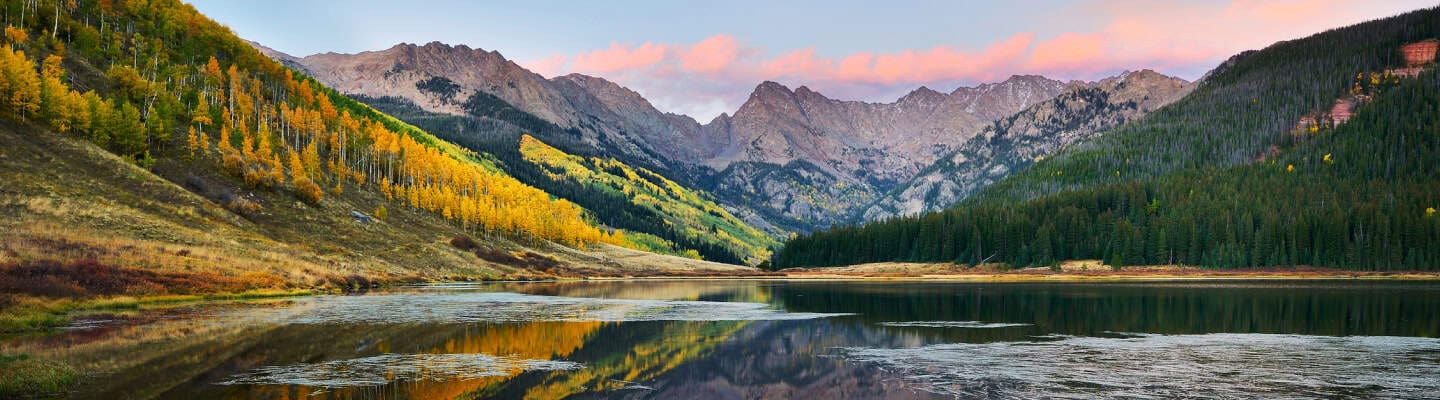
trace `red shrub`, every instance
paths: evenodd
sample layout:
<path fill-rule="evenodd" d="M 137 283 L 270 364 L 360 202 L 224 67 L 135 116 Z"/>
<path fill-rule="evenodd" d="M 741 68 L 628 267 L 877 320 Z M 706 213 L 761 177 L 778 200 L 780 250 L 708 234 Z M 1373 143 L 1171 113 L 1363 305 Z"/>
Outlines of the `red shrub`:
<path fill-rule="evenodd" d="M 52 297 L 82 297 L 108 295 L 186 294 L 242 291 L 257 288 L 278 286 L 281 282 L 278 278 L 269 275 L 255 274 L 239 277 L 222 275 L 214 273 L 159 272 L 109 265 L 87 258 L 64 263 L 52 260 L 42 260 L 0 265 L 0 292 Z"/>

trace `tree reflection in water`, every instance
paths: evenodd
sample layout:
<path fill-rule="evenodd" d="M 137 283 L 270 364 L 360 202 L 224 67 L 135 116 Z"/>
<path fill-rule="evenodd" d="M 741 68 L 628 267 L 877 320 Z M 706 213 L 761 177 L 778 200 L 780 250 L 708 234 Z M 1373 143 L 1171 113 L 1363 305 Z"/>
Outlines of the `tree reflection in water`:
<path fill-rule="evenodd" d="M 59 359 L 100 374 L 83 384 L 76 398 L 618 398 L 923 398 L 959 395 L 1040 396 L 1098 394 L 1093 387 L 1016 381 L 1011 373 L 1040 370 L 1023 366 L 1026 360 L 1082 359 L 1092 352 L 1128 354 L 1175 368 L 1203 368 L 1203 362 L 1182 357 L 1180 347 L 1209 343 L 1229 355 L 1263 352 L 1277 340 L 1299 340 L 1297 362 L 1348 352 L 1366 359 L 1345 364 L 1372 372 L 1371 391 L 1330 393 L 1384 393 L 1386 385 L 1404 388 L 1408 371 L 1427 371 L 1440 364 L 1433 348 L 1440 324 L 1440 285 L 1404 283 L 1247 283 L 997 284 L 908 282 L 801 282 L 750 280 L 695 281 L 691 280 L 490 284 L 402 289 L 371 296 L 304 298 L 264 303 L 188 306 L 146 311 L 127 320 L 43 338 L 8 339 L 5 350 Z M 1137 340 L 1177 344 L 1126 353 L 1127 346 L 1077 346 L 1072 342 L 1128 344 Z M 1395 336 L 1393 354 L 1354 344 L 1369 336 Z M 1143 371 L 1111 368 L 1091 382 L 1126 382 Z M 259 371 L 292 373 L 309 380 L 239 379 Z M 1236 361 L 1262 375 L 1285 364 L 1244 362 L 1238 355 Z M 1123 393 L 1165 395 L 1160 388 L 1132 387 Z M 1086 363 L 1071 364 L 1049 375 L 1084 372 Z M 317 318 L 360 313 L 356 318 Z M 548 311 L 530 312 L 531 304 Z"/>

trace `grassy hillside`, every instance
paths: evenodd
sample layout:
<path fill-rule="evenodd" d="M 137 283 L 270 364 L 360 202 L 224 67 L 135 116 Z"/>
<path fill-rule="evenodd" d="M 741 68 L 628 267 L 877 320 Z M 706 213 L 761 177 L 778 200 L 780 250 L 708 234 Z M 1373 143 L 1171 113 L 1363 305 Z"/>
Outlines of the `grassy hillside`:
<path fill-rule="evenodd" d="M 770 248 L 778 245 L 778 241 L 748 225 L 716 204 L 703 193 L 690 190 L 658 174 L 643 168 L 634 168 L 614 159 L 586 158 L 567 154 L 528 135 L 521 138 L 520 151 L 524 160 L 543 168 L 549 180 L 573 186 L 584 186 L 589 193 L 601 198 L 600 202 L 624 204 L 646 209 L 646 214 L 655 216 L 647 220 L 625 221 L 627 230 L 640 231 L 647 226 L 660 235 L 660 242 L 648 241 L 655 251 L 683 253 L 697 258 L 702 254 L 696 247 L 703 249 L 712 261 L 756 264 L 770 257 Z M 632 234 L 628 239 L 642 243 Z"/>
<path fill-rule="evenodd" d="M 498 99 L 477 94 L 477 98 L 488 98 L 485 107 L 477 107 L 478 99 L 466 102 L 472 115 L 460 116 L 427 112 L 402 98 L 362 98 L 367 104 L 418 125 L 444 139 L 495 158 L 499 167 L 519 180 L 588 209 L 599 223 L 626 230 L 628 241 L 661 252 L 697 255 L 706 260 L 736 264 L 754 264 L 766 259 L 779 241 L 718 206 L 710 194 L 680 185 L 659 172 L 618 159 L 599 160 L 595 154 L 576 152 L 588 147 L 572 140 L 577 135 L 511 107 Z M 544 147 L 550 165 L 542 165 L 534 155 L 543 147 L 530 146 L 528 155 L 523 144 L 526 137 Z M 573 177 L 551 171 L 562 169 L 562 163 L 571 167 Z M 543 133 L 542 137 L 559 139 L 559 143 L 538 140 L 529 133 Z M 609 164 L 614 173 L 606 173 L 599 164 Z"/>
<path fill-rule="evenodd" d="M 778 266 L 831 265 L 890 260 L 982 262 L 1005 262 L 1014 266 L 1049 265 L 1064 259 L 1104 259 L 1109 265 L 1182 264 L 1222 268 L 1307 265 L 1370 270 L 1432 270 L 1440 267 L 1440 195 L 1440 82 L 1433 64 L 1418 78 L 1398 79 L 1381 71 L 1402 66 L 1399 45 L 1440 36 L 1440 10 L 1428 9 L 1276 44 L 1258 52 L 1243 54 L 1222 65 L 1188 97 L 1089 143 L 1075 146 L 991 187 L 960 206 L 941 212 L 833 230 L 791 240 L 777 255 Z M 1374 99 L 1361 102 L 1351 121 L 1310 131 L 1295 129 L 1302 116 L 1320 114 L 1341 96 Z"/>
<path fill-rule="evenodd" d="M 447 142 L 339 94 L 268 59 L 226 29 L 177 0 L 145 2 L 3 1 L 10 18 L 0 47 L 0 193 L 0 331 L 56 323 L 50 313 L 83 306 L 130 306 L 157 296 L 205 296 L 219 293 L 282 294 L 306 289 L 341 290 L 369 287 L 373 282 L 424 279 L 479 279 L 715 273 L 746 273 L 749 269 L 627 250 L 623 233 L 598 227 L 584 209 L 504 175 L 495 160 Z"/>

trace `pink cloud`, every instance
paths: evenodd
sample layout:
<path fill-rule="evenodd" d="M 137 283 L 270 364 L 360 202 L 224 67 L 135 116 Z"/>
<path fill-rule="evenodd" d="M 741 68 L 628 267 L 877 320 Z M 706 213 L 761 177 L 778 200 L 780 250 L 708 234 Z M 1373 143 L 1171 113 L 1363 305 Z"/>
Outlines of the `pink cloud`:
<path fill-rule="evenodd" d="M 834 64 L 827 60 L 821 59 L 815 55 L 815 47 L 810 47 L 791 52 L 764 63 L 760 71 L 762 76 L 801 76 L 818 74 L 831 68 Z"/>
<path fill-rule="evenodd" d="M 1106 38 L 1101 34 L 1088 34 L 1066 33 L 1047 41 L 1037 43 L 1031 53 L 1029 64 L 1030 68 L 1037 70 L 1083 69 L 1094 66 L 1098 62 L 1102 61 L 1105 56 Z"/>
<path fill-rule="evenodd" d="M 553 76 L 563 73 L 563 69 L 569 61 L 569 57 L 562 54 L 555 54 L 548 57 L 536 60 L 523 62 L 522 65 L 533 72 L 546 76 Z"/>
<path fill-rule="evenodd" d="M 1367 3 L 1335 0 L 1233 0 L 1226 2 L 1156 2 L 1145 0 L 1096 0 L 1067 7 L 1060 18 L 1077 18 L 1098 22 L 1090 28 L 1041 35 L 1022 30 L 987 44 L 967 48 L 944 44 L 931 47 L 825 55 L 815 46 L 772 53 L 727 34 L 717 34 L 693 43 L 644 43 L 637 46 L 612 43 L 609 47 L 569 56 L 557 55 L 525 64 L 546 76 L 572 72 L 597 74 L 639 91 L 666 110 L 688 113 L 703 120 L 738 107 L 758 81 L 777 80 L 792 86 L 805 85 L 827 94 L 839 93 L 863 100 L 887 101 L 921 84 L 936 87 L 997 81 L 1014 74 L 1040 74 L 1059 79 L 1096 79 L 1125 70 L 1148 68 L 1193 78 L 1231 54 L 1394 13 L 1395 9 L 1426 7 L 1429 0 L 1395 0 L 1404 3 L 1378 9 Z M 1039 28 L 1049 22 L 1035 21 Z"/>
<path fill-rule="evenodd" d="M 571 69 L 578 71 L 597 73 L 603 73 L 637 69 L 648 67 L 660 62 L 666 57 L 666 46 L 653 44 L 648 42 L 632 48 L 626 45 L 612 42 L 609 48 L 597 50 L 577 55 L 571 63 Z"/>
<path fill-rule="evenodd" d="M 873 53 L 863 52 L 849 55 L 845 57 L 840 61 L 838 70 L 834 77 L 840 80 L 857 81 L 862 81 L 866 80 L 870 73 L 872 62 L 875 57 Z"/>
<path fill-rule="evenodd" d="M 689 71 L 713 73 L 725 69 L 736 59 L 740 46 L 738 41 L 733 37 L 726 35 L 714 35 L 699 42 L 680 53 L 679 59 L 683 68 Z"/>

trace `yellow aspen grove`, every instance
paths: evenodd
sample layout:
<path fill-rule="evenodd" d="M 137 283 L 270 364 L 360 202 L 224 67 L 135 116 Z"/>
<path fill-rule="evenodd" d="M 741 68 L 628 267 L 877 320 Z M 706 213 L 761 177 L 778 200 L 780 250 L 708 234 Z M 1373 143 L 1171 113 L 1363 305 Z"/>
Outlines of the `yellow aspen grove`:
<path fill-rule="evenodd" d="M 112 70 L 124 72 L 131 87 L 145 90 L 106 99 L 93 92 L 80 94 L 69 89 L 58 51 L 40 63 L 10 45 L 28 42 L 24 31 L 10 26 L 6 32 L 11 44 L 0 47 L 0 110 L 22 118 L 41 111 L 41 121 L 58 131 L 80 130 L 98 144 L 135 145 L 133 138 L 117 134 L 141 132 L 148 126 L 114 126 L 119 122 L 147 125 L 160 114 L 186 125 L 182 156 L 203 161 L 216 154 L 221 170 L 257 189 L 289 189 L 306 202 L 318 205 L 324 198 L 321 181 L 341 195 L 344 181 L 380 192 L 394 205 L 407 206 L 443 217 L 460 227 L 579 247 L 599 242 L 625 244 L 624 234 L 603 231 L 587 223 L 584 209 L 480 165 L 473 153 L 439 141 L 416 128 L 374 115 L 372 110 L 306 79 L 262 58 L 242 58 L 249 65 L 212 56 L 200 64 L 156 73 L 144 65 L 117 64 Z M 143 98 L 191 101 L 164 107 L 154 102 L 139 104 Z M 143 133 L 135 152 L 149 155 Z M 375 212 L 383 221 L 387 205 L 381 205 Z M 156 125 L 147 128 L 162 130 L 168 125 Z"/>
<path fill-rule="evenodd" d="M 208 125 L 212 123 L 210 115 L 210 111 L 207 100 L 204 97 L 202 93 L 201 97 L 192 112 L 192 117 L 191 122 L 199 127 L 202 132 L 203 132 L 205 125 Z"/>
<path fill-rule="evenodd" d="M 215 84 L 219 84 L 223 82 L 223 76 L 217 59 L 212 55 L 207 62 L 205 70 L 206 78 L 214 81 Z"/>
<path fill-rule="evenodd" d="M 289 169 L 290 167 L 292 182 L 298 182 L 302 179 L 308 179 L 308 176 L 305 172 L 300 156 L 293 149 L 288 151 Z"/>
<path fill-rule="evenodd" d="M 318 178 L 322 172 L 320 159 L 317 143 L 313 141 L 305 147 L 302 157 L 302 167 L 309 178 L 313 180 Z"/>
<path fill-rule="evenodd" d="M 22 28 L 14 26 L 6 26 L 4 31 L 6 40 L 12 44 L 25 42 L 29 40 L 28 32 Z"/>
<path fill-rule="evenodd" d="M 35 63 L 27 57 L 23 51 L 12 50 L 8 44 L 0 52 L 0 73 L 4 73 L 0 83 L 0 94 L 4 95 L 4 101 L 9 111 L 23 119 L 39 110 L 40 106 L 40 80 L 35 68 Z"/>
<path fill-rule="evenodd" d="M 201 157 L 209 157 L 209 146 L 210 140 L 207 134 L 201 131 L 198 138 L 198 143 L 197 143 Z"/>
<path fill-rule="evenodd" d="M 338 117 L 338 113 L 327 95 L 320 95 L 317 100 L 317 109 L 324 121 L 335 121 Z"/>
<path fill-rule="evenodd" d="M 59 55 L 53 54 L 43 60 L 41 70 L 40 93 L 40 111 L 46 121 L 56 130 L 62 132 L 67 132 L 71 129 L 73 114 L 69 99 L 71 92 L 63 81 L 65 72 L 61 66 L 62 59 Z"/>
<path fill-rule="evenodd" d="M 240 132 L 241 136 L 241 149 L 240 147 L 241 154 L 247 161 L 254 159 L 254 141 L 250 134 L 247 131 L 243 130 Z"/>
<path fill-rule="evenodd" d="M 270 182 L 274 185 L 279 185 L 286 181 L 284 170 L 279 154 L 273 154 L 271 157 L 266 159 L 267 160 L 266 164 L 270 174 Z"/>
<path fill-rule="evenodd" d="M 189 153 L 189 157 L 193 159 L 195 157 L 200 144 L 199 143 L 199 138 L 197 137 L 195 128 L 193 126 L 188 128 L 187 144 L 187 148 Z"/>

